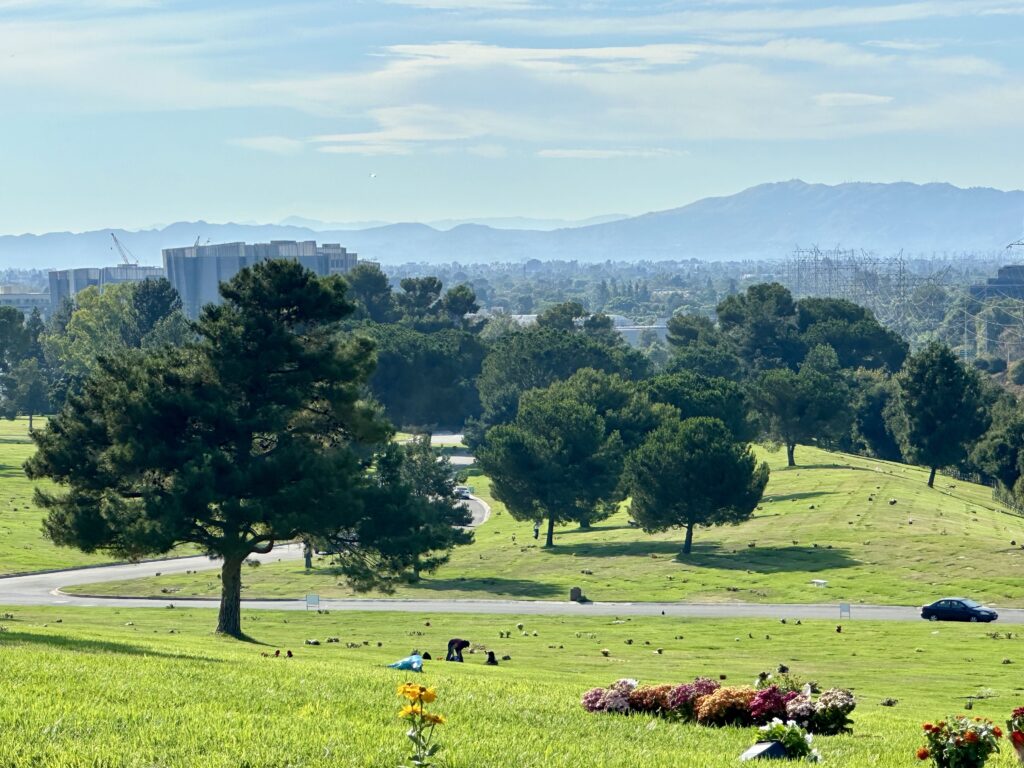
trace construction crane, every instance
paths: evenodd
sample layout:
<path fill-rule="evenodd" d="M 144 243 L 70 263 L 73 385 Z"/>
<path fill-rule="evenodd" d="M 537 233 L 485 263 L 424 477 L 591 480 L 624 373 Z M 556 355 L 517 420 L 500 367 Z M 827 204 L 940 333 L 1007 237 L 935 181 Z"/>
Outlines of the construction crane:
<path fill-rule="evenodd" d="M 114 233 L 111 233 L 111 235 L 113 242 L 121 256 L 125 266 L 138 266 L 138 261 L 127 247 L 118 239 Z"/>

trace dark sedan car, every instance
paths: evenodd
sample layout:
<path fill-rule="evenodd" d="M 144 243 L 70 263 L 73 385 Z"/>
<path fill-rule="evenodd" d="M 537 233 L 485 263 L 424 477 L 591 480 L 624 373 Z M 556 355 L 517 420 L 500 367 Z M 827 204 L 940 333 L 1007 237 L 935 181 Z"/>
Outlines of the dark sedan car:
<path fill-rule="evenodd" d="M 949 621 L 990 622 L 995 620 L 999 617 L 996 611 L 985 607 L 975 601 L 965 598 L 946 598 L 922 607 L 921 612 L 922 618 L 933 621 L 943 620 Z"/>

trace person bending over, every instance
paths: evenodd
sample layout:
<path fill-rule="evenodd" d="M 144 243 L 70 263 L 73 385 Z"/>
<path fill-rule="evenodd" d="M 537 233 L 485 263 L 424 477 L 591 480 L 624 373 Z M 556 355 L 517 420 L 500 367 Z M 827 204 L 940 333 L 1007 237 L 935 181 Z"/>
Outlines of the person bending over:
<path fill-rule="evenodd" d="M 449 640 L 447 652 L 446 661 L 464 662 L 462 652 L 471 645 L 467 640 L 456 638 Z"/>

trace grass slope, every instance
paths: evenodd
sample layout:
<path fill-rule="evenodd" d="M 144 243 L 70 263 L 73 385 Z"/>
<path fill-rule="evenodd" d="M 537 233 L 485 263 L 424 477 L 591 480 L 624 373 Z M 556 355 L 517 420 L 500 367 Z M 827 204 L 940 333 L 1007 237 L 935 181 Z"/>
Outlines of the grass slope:
<path fill-rule="evenodd" d="M 727 684 L 749 684 L 758 672 L 785 663 L 801 678 L 854 689 L 858 699 L 852 735 L 816 739 L 827 766 L 910 766 L 922 723 L 961 710 L 966 697 L 991 688 L 972 712 L 1002 721 L 1024 698 L 1024 689 L 1003 658 L 1024 664 L 1024 639 L 990 639 L 979 626 L 849 622 L 840 634 L 827 622 L 706 621 L 653 618 L 629 620 L 525 617 L 526 637 L 517 632 L 514 617 L 364 614 L 245 613 L 245 626 L 257 642 L 241 643 L 211 636 L 215 613 L 198 609 L 16 609 L 0 638 L 4 662 L 0 667 L 0 766 L 58 767 L 245 767 L 396 766 L 407 757 L 394 686 L 410 677 L 438 687 L 439 699 L 433 708 L 450 719 L 442 729 L 442 765 L 448 768 L 542 768 L 726 767 L 757 738 L 755 729 L 710 729 L 639 717 L 588 715 L 578 705 L 583 690 L 629 675 L 650 683 L 686 681 L 699 674 L 727 675 Z M 470 655 L 464 665 L 429 662 L 423 676 L 387 670 L 383 665 L 407 654 L 414 646 L 439 656 L 450 636 L 465 637 L 513 658 L 496 668 L 484 667 L 482 655 Z M 340 636 L 341 644 L 303 646 L 304 639 Z M 295 650 L 294 660 L 260 657 L 276 648 Z M 989 765 L 1011 766 L 1013 755 L 1003 753 Z M 885 696 L 900 700 L 896 707 L 879 706 Z M 513 630 L 512 639 L 498 640 L 499 630 Z"/>
<path fill-rule="evenodd" d="M 78 566 L 109 562 L 111 558 L 101 555 L 87 555 L 77 550 L 57 547 L 43 537 L 41 523 L 45 513 L 33 504 L 34 485 L 25 475 L 21 465 L 35 450 L 28 434 L 28 419 L 21 418 L 13 421 L 0 418 L 0 574 L 18 573 Z M 38 429 L 45 426 L 45 420 L 37 418 L 34 425 Z"/>
<path fill-rule="evenodd" d="M 1001 510 L 985 487 L 938 477 L 935 490 L 926 487 L 927 472 L 913 467 L 802 447 L 796 453 L 803 466 L 787 469 L 782 453 L 765 454 L 773 469 L 764 503 L 751 520 L 738 526 L 697 530 L 692 558 L 677 560 L 681 536 L 677 531 L 651 536 L 629 526 L 625 512 L 589 531 L 561 529 L 554 550 L 545 551 L 532 538 L 532 524 L 515 522 L 490 496 L 486 477 L 470 479 L 477 493 L 492 502 L 494 515 L 476 534 L 476 542 L 453 553 L 451 562 L 436 574 L 398 592 L 401 597 L 567 599 L 570 587 L 579 585 L 592 600 L 679 600 L 789 602 L 855 602 L 917 605 L 948 593 L 965 593 L 1002 606 L 1024 606 L 1024 519 Z M 265 565 L 244 573 L 246 597 L 298 597 L 311 591 L 326 597 L 352 595 L 325 559 L 308 575 L 299 562 Z M 81 587 L 69 591 L 118 595 L 159 595 L 168 588 L 178 597 L 218 595 L 219 585 L 215 571 Z M 825 590 L 812 586 L 812 578 L 828 580 Z"/>

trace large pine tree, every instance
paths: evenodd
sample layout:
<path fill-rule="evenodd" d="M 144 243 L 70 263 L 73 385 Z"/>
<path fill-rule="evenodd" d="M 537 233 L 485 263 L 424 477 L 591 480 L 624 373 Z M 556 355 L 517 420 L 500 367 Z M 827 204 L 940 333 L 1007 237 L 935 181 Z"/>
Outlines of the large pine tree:
<path fill-rule="evenodd" d="M 44 530 L 55 543 L 131 557 L 164 553 L 181 543 L 193 544 L 223 559 L 219 632 L 240 637 L 241 565 L 250 554 L 269 552 L 276 543 L 299 538 L 325 536 L 345 542 L 360 563 L 379 541 L 385 541 L 382 572 L 416 560 L 419 554 L 454 543 L 423 534 L 418 521 L 403 518 L 421 534 L 403 537 L 366 502 L 380 493 L 367 468 L 391 432 L 362 394 L 375 362 L 371 343 L 340 332 L 337 324 L 352 311 L 342 278 L 319 278 L 291 261 L 273 261 L 247 269 L 222 286 L 223 304 L 205 308 L 195 327 L 199 340 L 181 348 L 125 352 L 102 360 L 83 388 L 36 438 L 39 451 L 26 465 L 31 478 L 49 477 L 64 487 L 63 492 L 38 491 L 38 501 L 49 511 Z"/>

